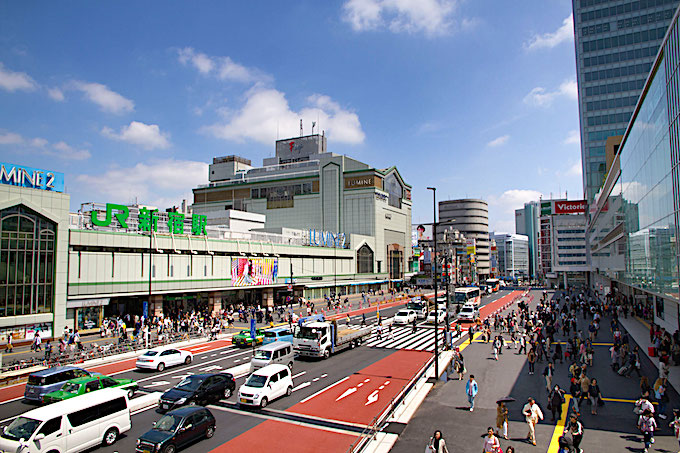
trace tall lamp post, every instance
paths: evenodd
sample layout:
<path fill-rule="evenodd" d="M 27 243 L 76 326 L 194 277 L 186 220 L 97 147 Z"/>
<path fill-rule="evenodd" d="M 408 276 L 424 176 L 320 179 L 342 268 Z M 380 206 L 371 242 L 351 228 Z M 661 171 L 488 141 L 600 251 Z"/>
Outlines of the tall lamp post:
<path fill-rule="evenodd" d="M 434 265 L 433 270 L 434 296 L 434 309 L 435 313 L 434 320 L 434 350 L 435 372 L 435 379 L 439 379 L 438 352 L 438 318 L 437 295 L 438 290 L 437 285 L 437 224 L 436 187 L 427 187 L 428 190 L 432 190 L 433 196 L 433 231 L 434 253 L 434 258 L 432 261 Z"/>

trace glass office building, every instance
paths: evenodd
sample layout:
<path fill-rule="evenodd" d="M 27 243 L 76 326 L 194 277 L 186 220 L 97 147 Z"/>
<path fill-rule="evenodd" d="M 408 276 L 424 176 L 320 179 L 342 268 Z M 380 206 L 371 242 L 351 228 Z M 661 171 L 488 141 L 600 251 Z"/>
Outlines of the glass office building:
<path fill-rule="evenodd" d="M 608 136 L 623 135 L 665 34 L 680 0 L 572 0 L 573 4 L 578 88 L 579 92 L 580 126 L 584 193 L 586 200 L 590 202 L 602 185 L 606 174 L 605 142 Z"/>
<path fill-rule="evenodd" d="M 596 196 L 589 213 L 588 236 L 592 261 L 591 283 L 600 288 L 609 287 L 635 302 L 645 304 L 654 315 L 655 321 L 674 330 L 680 326 L 678 312 L 678 275 L 679 250 L 677 246 L 679 205 L 680 121 L 680 29 L 678 23 L 678 9 L 633 114 L 618 152 L 612 162 L 602 189 Z"/>

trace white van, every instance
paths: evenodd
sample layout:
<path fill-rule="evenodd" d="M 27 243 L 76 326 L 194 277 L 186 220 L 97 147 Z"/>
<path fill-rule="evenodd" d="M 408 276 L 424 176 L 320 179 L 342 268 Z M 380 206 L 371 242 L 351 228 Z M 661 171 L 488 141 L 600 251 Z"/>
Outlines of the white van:
<path fill-rule="evenodd" d="M 263 408 L 271 401 L 282 396 L 291 396 L 293 388 L 293 383 L 290 370 L 287 366 L 276 364 L 274 365 L 269 365 L 253 373 L 239 389 L 239 403 L 246 405 L 259 406 Z"/>
<path fill-rule="evenodd" d="M 121 433 L 128 431 L 131 427 L 129 404 L 126 391 L 115 388 L 108 388 L 58 402 L 26 412 L 13 420 L 0 434 L 0 451 L 7 451 L 27 453 L 73 453 L 80 452 L 101 444 L 109 446 L 115 443 Z"/>
<path fill-rule="evenodd" d="M 284 341 L 277 341 L 260 347 L 255 351 L 251 360 L 250 371 L 251 373 L 259 369 L 272 364 L 281 364 L 287 366 L 291 371 L 293 367 L 294 355 L 293 347 L 292 343 Z"/>

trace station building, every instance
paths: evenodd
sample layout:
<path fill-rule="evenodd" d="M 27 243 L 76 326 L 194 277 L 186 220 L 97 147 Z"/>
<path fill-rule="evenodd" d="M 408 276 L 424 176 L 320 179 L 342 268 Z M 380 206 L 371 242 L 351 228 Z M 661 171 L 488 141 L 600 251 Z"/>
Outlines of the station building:
<path fill-rule="evenodd" d="M 150 316 L 196 310 L 212 312 L 240 304 L 248 306 L 272 306 L 293 295 L 313 299 L 332 293 L 349 294 L 372 290 L 385 290 L 399 283 L 403 277 L 403 262 L 409 255 L 399 237 L 401 219 L 410 227 L 410 202 L 407 188 L 394 168 L 384 171 L 369 169 L 358 171 L 361 177 L 373 181 L 369 189 L 351 173 L 341 178 L 345 158 L 330 157 L 330 173 L 321 172 L 316 187 L 329 187 L 328 178 L 335 177 L 339 185 L 327 190 L 336 194 L 337 223 L 267 222 L 267 215 L 228 209 L 210 216 L 199 204 L 193 212 L 163 212 L 151 206 L 108 203 L 86 203 L 76 212 L 69 212 L 70 196 L 64 192 L 64 176 L 56 172 L 3 163 L 0 168 L 0 338 L 11 333 L 16 340 L 31 339 L 38 330 L 43 337 L 61 334 L 66 326 L 84 332 L 97 330 L 105 317 L 125 314 Z M 326 195 L 317 193 L 318 207 L 325 206 Z M 396 202 L 396 189 L 389 184 L 395 183 L 402 189 Z M 328 230 L 321 229 L 339 225 L 348 227 Z M 376 224 L 381 233 L 379 237 L 374 236 Z M 384 179 L 389 190 L 382 190 Z"/>

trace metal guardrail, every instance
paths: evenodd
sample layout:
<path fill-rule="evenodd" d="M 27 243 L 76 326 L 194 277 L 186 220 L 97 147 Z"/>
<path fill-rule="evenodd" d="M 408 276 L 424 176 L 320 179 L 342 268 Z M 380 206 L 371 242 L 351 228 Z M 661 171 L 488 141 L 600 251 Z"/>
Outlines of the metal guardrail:
<path fill-rule="evenodd" d="M 211 333 L 195 333 L 176 333 L 164 335 L 161 339 L 157 338 L 148 342 L 144 341 L 141 336 L 134 339 L 121 342 L 114 342 L 102 345 L 85 346 L 81 349 L 77 348 L 71 352 L 66 351 L 62 353 L 57 352 L 51 355 L 49 359 L 36 357 L 26 360 L 16 360 L 0 367 L 0 385 L 8 385 L 14 382 L 21 382 L 27 375 L 12 373 L 38 366 L 49 367 L 80 364 L 88 360 L 100 359 L 126 353 L 139 351 L 169 344 L 196 339 L 207 339 L 211 338 Z M 7 373 L 11 373 L 12 377 L 2 377 Z"/>

